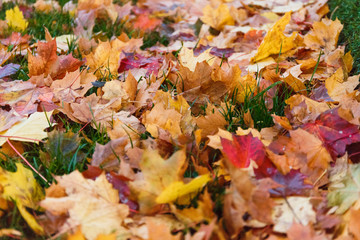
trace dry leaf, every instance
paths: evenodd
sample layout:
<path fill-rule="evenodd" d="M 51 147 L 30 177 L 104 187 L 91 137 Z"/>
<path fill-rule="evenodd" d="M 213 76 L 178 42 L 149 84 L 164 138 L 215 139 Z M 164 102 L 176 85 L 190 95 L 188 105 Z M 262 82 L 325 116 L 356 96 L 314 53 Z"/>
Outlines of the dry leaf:
<path fill-rule="evenodd" d="M 283 33 L 287 24 L 289 24 L 291 17 L 291 12 L 287 12 L 282 18 L 277 21 L 273 27 L 269 30 L 258 49 L 256 55 L 252 58 L 252 62 L 257 62 L 262 60 L 273 54 L 279 54 L 279 52 L 284 53 L 297 46 L 295 41 L 297 33 L 293 31 L 292 36 L 288 37 Z"/>
<path fill-rule="evenodd" d="M 0 169 L 0 184 L 3 189 L 3 191 L 0 196 L 5 199 L 9 200 L 14 200 L 20 212 L 20 213 L 32 229 L 32 230 L 38 234 L 43 234 L 43 229 L 36 221 L 33 215 L 30 214 L 26 209 L 26 207 L 31 208 L 35 210 L 38 208 L 38 202 L 43 198 L 43 194 L 41 186 L 37 182 L 34 177 L 32 171 L 26 168 L 20 163 L 16 163 L 17 171 L 15 172 L 10 172 Z"/>
<path fill-rule="evenodd" d="M 58 198 L 46 197 L 40 204 L 43 208 L 55 215 L 68 214 L 68 218 L 66 222 L 59 230 L 61 232 L 65 232 L 81 228 L 86 239 L 95 240 L 101 234 L 109 234 L 114 232 L 117 234 L 125 234 L 126 230 L 121 226 L 123 221 L 129 213 L 129 209 L 127 205 L 119 204 L 119 194 L 106 179 L 105 173 L 102 173 L 96 180 L 86 179 L 77 171 L 75 171 L 67 175 L 56 177 L 58 184 L 65 189 L 67 196 Z"/>

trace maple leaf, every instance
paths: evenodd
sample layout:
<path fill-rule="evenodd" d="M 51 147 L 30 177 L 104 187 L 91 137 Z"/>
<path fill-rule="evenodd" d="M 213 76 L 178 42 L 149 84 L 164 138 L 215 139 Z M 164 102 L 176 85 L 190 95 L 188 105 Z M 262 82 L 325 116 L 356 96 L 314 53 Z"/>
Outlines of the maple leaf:
<path fill-rule="evenodd" d="M 119 63 L 121 50 L 116 42 L 121 40 L 116 39 L 110 42 L 108 41 L 99 43 L 95 50 L 86 55 L 85 56 L 87 62 L 85 63 L 90 67 L 90 71 L 96 72 L 96 76 L 99 78 L 113 76 L 113 77 L 117 76 L 117 71 L 119 67 Z"/>
<path fill-rule="evenodd" d="M 26 33 L 23 37 L 21 33 L 17 32 L 12 32 L 12 33 L 9 37 L 0 40 L 2 44 L 6 45 L 7 46 L 14 45 L 12 46 L 24 45 L 28 44 L 31 38 L 31 36 L 27 34 Z"/>
<path fill-rule="evenodd" d="M 225 129 L 226 124 L 227 126 L 227 122 L 225 119 L 224 115 L 221 114 L 220 109 L 216 108 L 213 104 L 209 104 L 206 109 L 206 115 L 196 118 L 195 121 L 198 127 L 202 130 L 201 134 L 204 138 L 205 137 L 209 135 L 212 135 L 218 132 L 219 128 L 221 129 Z"/>
<path fill-rule="evenodd" d="M 35 9 L 42 12 L 48 13 L 52 11 L 60 11 L 61 9 L 60 4 L 59 6 L 58 2 L 54 2 L 50 0 L 37 0 L 34 5 Z"/>
<path fill-rule="evenodd" d="M 37 142 L 42 139 L 47 137 L 47 133 L 43 130 L 49 126 L 48 118 L 52 115 L 52 112 L 37 112 L 30 115 L 29 118 L 24 118 L 19 122 L 11 126 L 10 128 L 0 134 L 3 135 L 16 138 L 16 140 L 20 141 L 33 142 Z M 6 142 L 6 138 L 2 137 L 0 139 L 0 146 Z"/>
<path fill-rule="evenodd" d="M 31 114 L 37 111 L 39 106 L 47 111 L 50 111 L 58 107 L 52 102 L 53 95 L 52 91 L 48 87 L 38 88 L 30 81 L 25 82 L 20 80 L 14 80 L 16 81 L 4 82 L 0 81 L 0 105 L 3 106 L 9 105 L 11 107 L 17 112 L 22 115 Z"/>
<path fill-rule="evenodd" d="M 130 180 L 130 179 L 125 176 L 116 173 L 112 171 L 108 172 L 105 171 L 106 177 L 108 181 L 112 184 L 113 188 L 119 192 L 119 199 L 120 203 L 122 203 L 128 205 L 130 209 L 137 210 L 139 206 L 135 202 L 130 199 L 129 199 L 131 194 L 130 189 L 126 182 Z M 94 180 L 102 174 L 104 170 L 94 166 L 88 165 L 88 169 L 86 171 L 82 172 L 82 174 L 85 178 Z M 124 161 L 121 162 L 124 163 Z"/>
<path fill-rule="evenodd" d="M 312 27 L 313 27 L 312 31 L 311 31 L 306 35 L 304 39 L 304 43 L 309 47 L 314 50 L 324 49 L 326 53 L 327 53 L 335 49 L 339 36 L 340 33 L 343 27 L 343 26 L 337 18 L 335 21 L 333 21 L 329 19 L 322 19 L 322 21 L 313 23 Z"/>
<path fill-rule="evenodd" d="M 47 197 L 39 203 L 45 209 L 55 215 L 68 214 L 68 219 L 58 231 L 63 232 L 81 227 L 83 233 L 86 238 L 92 240 L 97 238 L 99 234 L 109 234 L 114 232 L 120 234 L 126 234 L 127 231 L 121 226 L 122 222 L 129 213 L 129 209 L 127 205 L 119 204 L 119 194 L 106 179 L 105 173 L 101 174 L 96 180 L 86 179 L 77 170 L 67 175 L 55 177 L 59 186 L 65 189 L 67 196 L 55 198 L 56 197 Z"/>
<path fill-rule="evenodd" d="M 235 170 L 230 170 L 231 180 L 232 178 L 230 191 L 225 195 L 224 204 L 224 219 L 232 234 L 237 234 L 245 226 L 265 227 L 264 225 L 272 223 L 271 214 L 275 202 L 270 197 L 269 190 L 280 185 L 268 178 L 258 181 L 254 181 L 254 179 L 250 177 L 248 170 L 236 168 Z M 248 215 L 245 219 L 244 216 Z"/>
<path fill-rule="evenodd" d="M 125 136 L 120 138 L 109 141 L 107 144 L 103 145 L 96 143 L 94 154 L 93 153 L 91 164 L 93 166 L 97 166 L 101 167 L 101 168 L 109 171 L 112 170 L 118 170 L 120 165 L 120 159 L 122 159 L 125 152 L 125 146 L 128 142 L 128 138 L 129 137 Z"/>
<path fill-rule="evenodd" d="M 332 106 L 325 102 L 321 102 L 315 101 L 303 95 L 297 94 L 296 94 L 285 100 L 285 104 L 289 105 L 289 111 L 287 111 L 291 114 L 292 118 L 289 117 L 289 120 L 295 125 L 300 125 L 304 123 L 311 122 L 315 121 L 318 116 L 323 113 L 329 110 Z"/>
<path fill-rule="evenodd" d="M 153 31 L 156 27 L 160 25 L 162 21 L 160 19 L 152 18 L 149 17 L 149 13 L 147 12 L 143 14 L 142 14 L 136 18 L 136 20 L 133 25 L 134 28 L 138 28 L 144 31 Z"/>
<path fill-rule="evenodd" d="M 146 57 L 139 54 L 133 54 L 125 53 L 126 57 L 122 58 L 118 70 L 119 73 L 136 68 L 142 68 L 147 69 L 147 70 L 146 74 L 149 75 L 153 73 L 153 74 L 157 75 L 159 71 L 162 61 L 162 59 L 158 57 Z"/>
<path fill-rule="evenodd" d="M 258 49 L 256 55 L 250 60 L 253 62 L 257 62 L 262 60 L 273 54 L 279 54 L 281 48 L 281 53 L 284 53 L 290 50 L 296 46 L 296 41 L 297 33 L 294 31 L 290 37 L 285 36 L 283 32 L 284 32 L 286 25 L 290 22 L 291 16 L 291 12 L 287 12 L 282 18 L 278 20 L 275 24 L 267 33 Z"/>
<path fill-rule="evenodd" d="M 230 9 L 229 8 L 226 4 L 222 3 L 216 8 L 211 7 L 211 5 L 207 5 L 203 10 L 203 15 L 201 18 L 202 22 L 209 25 L 215 29 L 219 30 L 221 31 L 224 27 L 226 25 L 234 25 L 234 20 L 230 13 Z"/>
<path fill-rule="evenodd" d="M 43 228 L 37 223 L 35 219 L 26 209 L 26 207 L 31 208 L 35 210 L 38 208 L 38 203 L 43 197 L 43 193 L 41 187 L 37 182 L 33 175 L 33 173 L 31 170 L 27 169 L 20 163 L 16 163 L 17 172 L 9 172 L 1 168 L 0 171 L 0 185 L 2 186 L 3 190 L 0 196 L 5 199 L 10 201 L 11 200 L 15 201 L 16 205 L 19 209 L 20 213 L 32 229 L 38 234 L 43 234 Z"/>
<path fill-rule="evenodd" d="M 295 223 L 300 223 L 304 225 L 311 223 L 316 223 L 316 214 L 311 203 L 310 202 L 310 198 L 304 197 L 289 197 L 285 199 L 278 199 L 274 201 L 278 204 L 274 206 L 273 216 L 274 225 L 273 229 L 275 232 L 286 233 L 291 227 Z"/>
<path fill-rule="evenodd" d="M 77 15 L 76 19 L 75 17 L 75 22 L 76 26 L 74 30 L 74 33 L 76 36 L 88 39 L 91 39 L 92 31 L 95 24 L 95 11 L 93 10 L 88 11 L 84 10 L 78 10 Z"/>
<path fill-rule="evenodd" d="M 168 159 L 163 159 L 156 150 L 146 150 L 143 154 L 142 159 L 140 163 L 141 174 L 137 173 L 135 181 L 129 183 L 132 191 L 137 195 L 137 199 L 140 207 L 140 211 L 146 213 L 146 212 L 150 213 L 158 210 L 156 207 L 156 199 L 161 193 L 164 189 L 174 182 L 182 180 L 183 174 L 185 170 L 187 165 L 185 161 L 186 159 L 185 150 L 180 150 L 176 152 Z"/>
<path fill-rule="evenodd" d="M 146 129 L 152 136 L 156 138 L 159 136 L 158 129 L 161 128 L 169 132 L 173 138 L 179 137 L 182 133 L 180 125 L 180 120 L 181 122 L 182 115 L 174 109 L 166 109 L 164 103 L 160 102 L 153 107 L 151 111 L 145 112 L 143 116 L 143 124 L 145 125 Z"/>
<path fill-rule="evenodd" d="M 214 64 L 215 59 L 213 55 L 210 54 L 210 49 L 207 50 L 203 52 L 197 56 L 194 55 L 194 50 L 191 50 L 185 47 L 181 49 L 178 55 L 181 65 L 182 66 L 187 68 L 192 72 L 194 72 L 197 66 L 197 64 L 202 62 L 206 61 L 210 66 Z"/>
<path fill-rule="evenodd" d="M 168 203 L 172 202 L 177 201 L 177 203 L 182 204 L 182 205 L 189 204 L 191 199 L 191 194 L 197 195 L 195 194 L 206 185 L 211 179 L 209 175 L 202 175 L 193 179 L 188 183 L 184 184 L 183 182 L 179 181 L 171 183 L 170 185 L 166 187 L 156 199 L 156 202 L 161 204 L 162 203 Z"/>
<path fill-rule="evenodd" d="M 72 132 L 71 130 L 65 133 L 58 130 L 55 130 L 48 133 L 48 138 L 44 144 L 45 151 L 40 151 L 40 159 L 48 169 L 51 165 L 53 166 L 59 164 L 63 165 L 68 164 L 72 161 L 78 162 L 84 158 L 84 154 L 79 150 L 79 146 L 81 139 L 78 135 Z"/>
<path fill-rule="evenodd" d="M 307 164 L 311 169 L 316 167 L 320 168 L 324 170 L 328 168 L 329 164 L 333 159 L 330 154 L 324 146 L 322 141 L 314 135 L 300 128 L 290 132 L 291 140 L 296 144 L 299 151 L 307 155 Z"/>
<path fill-rule="evenodd" d="M 233 141 L 223 138 L 221 138 L 221 142 L 225 155 L 231 162 L 235 167 L 241 168 L 245 168 L 249 167 L 251 160 L 255 161 L 259 167 L 262 164 L 266 155 L 265 149 L 263 143 L 257 137 L 253 137 L 252 132 L 247 135 L 240 136 L 236 135 L 233 135 Z"/>
<path fill-rule="evenodd" d="M 153 239 L 176 240 L 180 240 L 181 238 L 181 234 L 172 235 L 171 232 L 170 226 L 166 222 L 157 220 L 156 218 L 146 218 L 146 224 L 148 231 L 149 239 Z"/>
<path fill-rule="evenodd" d="M 281 173 L 277 171 L 269 176 L 274 180 L 274 181 L 284 186 L 280 187 L 279 187 L 269 190 L 272 195 L 277 196 L 281 196 L 300 195 L 304 194 L 307 190 L 308 189 L 312 189 L 312 185 L 305 182 L 306 176 L 303 174 L 298 170 L 291 170 L 290 172 L 285 175 L 281 174 Z"/>
<path fill-rule="evenodd" d="M 341 102 L 346 94 L 353 92 L 358 85 L 359 83 L 359 75 L 350 77 L 344 80 L 345 75 L 342 68 L 339 68 L 331 77 L 325 80 L 325 86 L 328 91 L 328 94 L 333 100 Z"/>
<path fill-rule="evenodd" d="M 23 31 L 27 28 L 28 24 L 28 23 L 24 18 L 23 14 L 20 10 L 18 6 L 16 6 L 12 9 L 6 10 L 5 15 L 6 13 L 6 17 L 5 17 L 9 26 L 10 27 L 14 29 L 14 30 Z"/>
<path fill-rule="evenodd" d="M 87 91 L 93 86 L 91 82 L 95 81 L 96 77 L 91 73 L 87 73 L 86 71 L 80 72 L 80 68 L 72 72 L 68 72 L 62 79 L 53 81 L 50 87 L 53 91 L 56 99 L 60 100 L 62 102 L 75 102 L 76 99 L 84 96 Z"/>
<path fill-rule="evenodd" d="M 13 125 L 18 122 L 23 118 L 16 114 L 14 110 L 8 111 L 7 111 L 0 109 L 0 132 L 2 132 L 8 129 Z"/>
<path fill-rule="evenodd" d="M 338 108 L 327 111 L 323 113 L 317 118 L 315 122 L 304 124 L 301 128 L 315 135 L 322 141 L 324 145 L 331 155 L 334 160 L 337 157 L 345 155 L 346 146 L 360 141 L 360 134 L 358 126 L 352 124 L 345 120 L 339 116 Z"/>
<path fill-rule="evenodd" d="M 45 76 L 50 75 L 54 80 L 63 78 L 67 72 L 72 72 L 78 69 L 83 63 L 83 62 L 79 60 L 72 57 L 72 54 L 59 56 L 57 54 L 57 46 L 56 39 L 53 39 L 46 28 L 46 36 L 47 42 L 38 42 L 37 51 L 37 56 L 35 56 L 30 52 L 28 52 L 28 60 L 29 76 L 37 76 L 43 74 Z"/>
<path fill-rule="evenodd" d="M 354 203 L 358 201 L 360 194 L 360 164 L 354 164 L 352 165 L 348 165 L 340 171 L 333 173 L 330 177 L 329 192 L 327 196 L 329 206 L 339 206 L 336 210 L 336 214 L 342 214 L 348 210 Z"/>
<path fill-rule="evenodd" d="M 78 3 L 77 10 L 85 10 L 89 11 L 90 10 L 95 10 L 96 16 L 100 18 L 105 18 L 105 19 L 109 17 L 112 21 L 114 24 L 118 17 L 118 13 L 116 10 L 115 6 L 111 0 L 98 0 L 94 1 L 90 0 L 79 0 Z M 106 14 L 103 13 L 105 12 Z"/>

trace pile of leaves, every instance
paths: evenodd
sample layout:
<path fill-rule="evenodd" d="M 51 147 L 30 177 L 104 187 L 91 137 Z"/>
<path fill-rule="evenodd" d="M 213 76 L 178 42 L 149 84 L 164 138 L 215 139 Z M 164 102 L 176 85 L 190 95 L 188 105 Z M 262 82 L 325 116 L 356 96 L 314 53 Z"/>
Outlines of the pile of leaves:
<path fill-rule="evenodd" d="M 0 25 L 0 210 L 0 237 L 5 238 L 44 239 L 184 239 L 188 240 L 227 239 L 360 239 L 359 223 L 360 211 L 360 112 L 359 75 L 351 76 L 353 61 L 352 54 L 337 44 L 343 26 L 340 21 L 327 19 L 329 9 L 326 0 L 311 1 L 307 0 L 268 1 L 262 0 L 224 1 L 145 0 L 141 1 L 79 0 L 75 2 L 38 0 L 32 3 L 24 1 L 3 1 Z"/>

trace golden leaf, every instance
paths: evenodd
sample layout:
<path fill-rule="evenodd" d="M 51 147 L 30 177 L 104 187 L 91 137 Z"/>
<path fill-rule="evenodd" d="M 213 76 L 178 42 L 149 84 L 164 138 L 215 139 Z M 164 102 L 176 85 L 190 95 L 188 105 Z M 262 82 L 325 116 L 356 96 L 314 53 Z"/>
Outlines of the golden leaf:
<path fill-rule="evenodd" d="M 203 12 L 204 16 L 200 18 L 204 23 L 209 25 L 215 29 L 220 30 L 222 30 L 225 25 L 234 25 L 235 22 L 232 16 L 231 16 L 229 7 L 225 4 L 222 3 L 215 9 L 208 5 L 203 9 Z"/>
<path fill-rule="evenodd" d="M 331 51 L 335 49 L 339 36 L 340 33 L 343 27 L 343 26 L 337 18 L 335 21 L 333 21 L 329 19 L 324 19 L 320 22 L 316 22 L 312 24 L 313 29 L 305 36 L 304 41 L 305 45 L 310 48 L 314 50 L 317 50 L 324 49 L 326 53 Z"/>
<path fill-rule="evenodd" d="M 3 188 L 2 198 L 9 200 L 14 200 L 21 214 L 26 221 L 33 230 L 38 234 L 43 234 L 43 228 L 37 223 L 35 219 L 26 209 L 26 207 L 34 209 L 38 208 L 38 202 L 43 198 L 43 194 L 42 190 L 40 186 L 36 181 L 31 170 L 27 169 L 20 163 L 16 163 L 17 171 L 15 172 L 9 172 L 1 168 L 0 171 L 0 184 Z"/>
<path fill-rule="evenodd" d="M 279 54 L 281 48 L 281 53 L 284 53 L 290 50 L 296 46 L 296 42 L 294 41 L 298 33 L 294 32 L 289 38 L 283 33 L 287 24 L 290 22 L 291 16 L 291 12 L 287 12 L 281 19 L 279 19 L 266 35 L 261 44 L 256 54 L 251 60 L 253 62 L 257 62 L 262 60 L 273 54 Z"/>
<path fill-rule="evenodd" d="M 142 171 L 141 175 L 137 174 L 137 179 L 130 183 L 130 188 L 137 196 L 140 207 L 140 211 L 149 213 L 157 210 L 156 207 L 157 204 L 155 200 L 160 193 L 168 186 L 172 183 L 178 181 L 182 180 L 184 172 L 187 166 L 186 161 L 186 155 L 184 150 L 177 151 L 168 159 L 164 159 L 160 156 L 158 152 L 154 150 L 145 150 L 143 154 L 142 159 L 140 163 L 140 167 Z"/>
<path fill-rule="evenodd" d="M 27 28 L 28 24 L 28 23 L 24 18 L 23 13 L 20 11 L 18 6 L 16 6 L 12 9 L 10 9 L 5 12 L 6 16 L 6 19 L 9 27 L 13 28 L 15 30 L 19 31 L 23 31 Z"/>
<path fill-rule="evenodd" d="M 207 174 L 199 176 L 191 181 L 189 183 L 185 184 L 181 181 L 177 181 L 172 183 L 163 190 L 160 195 L 156 198 L 156 202 L 161 204 L 162 203 L 169 203 L 173 202 L 177 200 L 180 200 L 181 204 L 185 204 L 190 202 L 192 196 L 190 195 L 192 194 L 196 195 L 198 191 L 202 189 L 211 179 L 209 175 Z"/>
<path fill-rule="evenodd" d="M 359 75 L 354 76 L 350 77 L 345 81 L 344 80 L 344 73 L 342 68 L 339 68 L 331 77 L 325 80 L 325 86 L 328 91 L 329 96 L 334 100 L 337 101 L 341 101 L 344 97 L 347 94 L 355 90 L 356 87 L 359 83 Z"/>

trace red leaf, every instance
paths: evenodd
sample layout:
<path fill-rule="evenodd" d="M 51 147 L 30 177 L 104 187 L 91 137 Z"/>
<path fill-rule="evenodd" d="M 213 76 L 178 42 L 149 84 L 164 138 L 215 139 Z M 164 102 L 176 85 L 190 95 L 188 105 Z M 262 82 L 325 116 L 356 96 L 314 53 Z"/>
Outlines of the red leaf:
<path fill-rule="evenodd" d="M 159 19 L 153 18 L 149 18 L 149 13 L 145 13 L 143 14 L 138 16 L 138 17 L 133 26 L 135 27 L 133 28 L 138 28 L 145 31 L 146 30 L 152 31 L 153 30 L 158 26 L 160 25 L 162 21 Z"/>
<path fill-rule="evenodd" d="M 338 114 L 338 109 L 332 109 L 320 114 L 314 123 L 308 123 L 302 126 L 303 129 L 317 136 L 321 140 L 323 141 L 324 145 L 329 152 L 335 161 L 336 157 L 343 156 L 345 153 L 346 146 L 360 141 L 360 134 L 358 126 L 352 124 L 342 118 Z"/>
<path fill-rule="evenodd" d="M 77 70 L 83 63 L 83 61 L 81 61 L 73 57 L 72 54 L 68 54 L 70 55 L 65 55 L 59 56 L 58 61 L 59 59 L 59 64 L 57 68 L 51 73 L 51 76 L 53 80 L 60 79 L 64 78 L 67 72 L 73 72 Z"/>
<path fill-rule="evenodd" d="M 161 59 L 156 57 L 146 57 L 139 54 L 133 54 L 125 53 L 126 57 L 122 59 L 118 70 L 119 73 L 135 68 L 143 68 L 148 70 L 147 74 L 154 72 L 155 75 L 157 75 L 159 68 L 160 70 Z"/>
<path fill-rule="evenodd" d="M 257 138 L 252 136 L 251 132 L 250 134 L 242 136 L 233 135 L 233 142 L 227 139 L 221 138 L 222 148 L 223 146 L 223 151 L 228 159 L 238 168 L 247 168 L 250 164 L 251 159 L 256 162 L 258 166 L 261 166 L 264 161 L 266 154 L 264 146 L 262 142 Z"/>
<path fill-rule="evenodd" d="M 360 142 L 356 142 L 358 143 L 354 143 L 347 146 L 346 151 L 348 152 L 349 158 L 353 163 L 360 163 Z"/>

